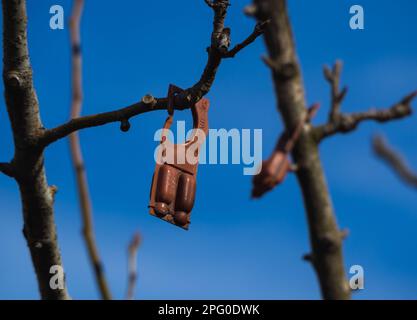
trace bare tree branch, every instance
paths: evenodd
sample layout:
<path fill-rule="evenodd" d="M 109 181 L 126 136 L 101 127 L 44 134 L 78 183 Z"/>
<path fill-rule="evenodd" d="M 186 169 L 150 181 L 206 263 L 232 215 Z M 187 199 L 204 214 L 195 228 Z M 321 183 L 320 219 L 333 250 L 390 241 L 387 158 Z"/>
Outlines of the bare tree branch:
<path fill-rule="evenodd" d="M 13 175 L 18 183 L 22 202 L 24 226 L 23 231 L 30 252 L 42 299 L 69 299 L 64 276 L 64 288 L 56 287 L 50 285 L 52 275 L 50 272 L 52 267 L 62 267 L 61 256 L 59 249 L 54 218 L 53 204 L 56 187 L 48 185 L 45 172 L 43 149 L 37 146 L 38 137 L 43 134 L 43 125 L 40 118 L 38 101 L 33 83 L 27 41 L 27 27 L 26 0 L 2 0 L 3 16 L 3 77 L 5 88 L 5 97 L 15 145 L 14 157 L 12 161 L 13 167 Z"/>
<path fill-rule="evenodd" d="M 83 224 L 82 231 L 85 241 L 89 258 L 93 267 L 94 272 L 97 285 L 102 299 L 107 300 L 111 300 L 111 295 L 104 272 L 103 266 L 96 243 L 94 234 L 92 206 L 89 191 L 88 182 L 80 144 L 78 132 L 74 132 L 69 136 L 70 148 L 77 184 L 81 215 Z M 80 26 L 84 4 L 84 0 L 74 0 L 72 14 L 70 20 L 70 34 L 72 53 L 72 91 L 71 114 L 71 119 L 79 117 L 81 111 L 83 98 L 82 85 L 82 62 L 81 47 Z"/>
<path fill-rule="evenodd" d="M 342 234 L 338 226 L 319 155 L 318 146 L 312 134 L 311 125 L 304 125 L 292 152 L 293 159 L 298 168 L 295 172 L 302 191 L 308 220 L 311 246 L 310 260 L 318 276 L 322 295 L 324 299 L 350 299 L 350 292 L 346 278 L 342 250 Z M 278 100 L 278 108 L 285 123 L 286 131 L 292 132 L 305 117 L 307 110 L 303 83 L 300 66 L 297 58 L 295 45 L 285 0 L 254 0 L 249 12 L 260 21 L 270 20 L 265 31 L 265 40 L 270 56 L 264 60 L 271 69 L 276 93 Z"/>
<path fill-rule="evenodd" d="M 127 300 L 133 300 L 134 298 L 134 294 L 136 285 L 137 277 L 137 254 L 139 247 L 141 243 L 141 238 L 139 233 L 135 233 L 131 240 L 131 241 L 128 247 L 128 282 L 127 297 L 126 295 Z"/>
<path fill-rule="evenodd" d="M 412 187 L 417 188 L 417 173 L 414 173 L 409 167 L 403 157 L 390 146 L 382 136 L 375 136 L 373 139 L 373 149 L 376 155 L 390 167 L 398 176 L 401 179 L 407 184 Z"/>
<path fill-rule="evenodd" d="M 339 90 L 341 72 L 342 70 L 342 63 L 338 60 L 331 71 L 328 67 L 324 67 L 324 76 L 331 86 L 331 105 L 328 122 L 314 129 L 315 134 L 318 141 L 338 133 L 347 133 L 356 129 L 360 123 L 370 120 L 381 122 L 387 122 L 392 120 L 404 118 L 412 113 L 411 103 L 417 95 L 417 91 L 413 92 L 391 107 L 387 109 L 372 109 L 368 111 L 356 113 L 346 114 L 340 111 L 342 102 L 347 92 L 347 88 Z"/>
<path fill-rule="evenodd" d="M 166 109 L 166 105 L 164 103 L 163 107 L 154 106 L 155 101 L 149 104 L 142 102 L 140 102 L 119 110 L 81 117 L 73 119 L 62 125 L 52 129 L 47 130 L 40 139 L 40 145 L 45 147 L 52 143 L 69 135 L 72 133 L 82 129 L 100 126 L 110 123 L 123 121 L 137 115 L 154 110 L 159 110 Z"/>
<path fill-rule="evenodd" d="M 229 51 L 230 41 L 230 28 L 225 28 L 225 21 L 229 4 L 229 0 L 215 0 L 214 2 L 206 1 L 214 11 L 213 28 L 210 47 L 207 49 L 208 53 L 208 59 L 204 70 L 198 82 L 177 96 L 173 107 L 178 110 L 183 110 L 189 108 L 193 105 L 209 92 L 213 84 L 219 67 L 223 59 L 233 57 L 239 52 L 254 41 L 257 37 L 263 33 L 267 22 L 262 21 L 256 26 L 254 31 L 246 40 Z M 68 122 L 53 129 L 46 130 L 38 142 L 40 146 L 44 147 L 76 131 L 87 128 L 99 126 L 114 122 L 126 122 L 133 117 L 148 112 L 156 110 L 166 110 L 167 106 L 167 98 L 157 98 L 147 95 L 141 101 L 124 108 L 114 111 L 72 119 Z"/>

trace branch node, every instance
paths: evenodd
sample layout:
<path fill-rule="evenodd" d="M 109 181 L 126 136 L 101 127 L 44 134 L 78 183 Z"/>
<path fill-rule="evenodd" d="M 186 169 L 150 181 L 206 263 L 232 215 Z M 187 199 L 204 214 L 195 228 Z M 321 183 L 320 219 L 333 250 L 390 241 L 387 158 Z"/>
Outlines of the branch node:
<path fill-rule="evenodd" d="M 340 247 L 342 238 L 337 236 L 339 235 L 338 234 L 329 232 L 325 234 L 318 237 L 318 245 L 322 251 L 330 253 L 334 252 Z"/>
<path fill-rule="evenodd" d="M 49 193 L 52 200 L 53 203 L 55 200 L 55 196 L 58 191 L 58 187 L 55 185 L 51 185 L 49 188 Z"/>
<path fill-rule="evenodd" d="M 14 88 L 18 88 L 22 86 L 22 81 L 21 77 L 19 73 L 15 71 L 11 71 L 7 73 L 5 77 L 6 81 L 7 84 Z"/>
<path fill-rule="evenodd" d="M 154 107 L 155 106 L 157 101 L 156 101 L 155 97 L 150 94 L 146 94 L 142 99 L 142 102 L 146 105 Z"/>
<path fill-rule="evenodd" d="M 129 120 L 130 119 L 123 119 L 121 122 L 120 126 L 120 130 L 123 132 L 127 132 L 129 131 L 131 126 Z"/>
<path fill-rule="evenodd" d="M 34 247 L 37 249 L 41 249 L 43 247 L 42 242 L 39 241 L 34 243 Z"/>

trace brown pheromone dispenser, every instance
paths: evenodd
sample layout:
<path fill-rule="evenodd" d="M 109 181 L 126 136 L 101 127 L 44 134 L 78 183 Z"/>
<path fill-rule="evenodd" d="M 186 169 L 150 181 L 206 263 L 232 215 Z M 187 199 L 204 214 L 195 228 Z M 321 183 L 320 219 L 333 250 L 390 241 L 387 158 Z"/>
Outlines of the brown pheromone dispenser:
<path fill-rule="evenodd" d="M 206 138 L 208 131 L 208 117 L 209 101 L 203 98 L 191 108 L 193 119 L 193 130 L 190 138 L 184 144 L 174 144 L 169 141 L 168 136 L 168 132 L 173 120 L 174 106 L 174 101 L 177 94 L 184 90 L 170 84 L 168 95 L 168 111 L 169 115 L 162 131 L 161 142 L 157 154 L 157 161 L 153 177 L 151 189 L 149 206 L 150 210 L 150 214 L 173 224 L 186 230 L 189 228 L 191 211 L 194 205 L 196 189 L 196 178 L 198 165 L 199 151 L 200 148 Z"/>

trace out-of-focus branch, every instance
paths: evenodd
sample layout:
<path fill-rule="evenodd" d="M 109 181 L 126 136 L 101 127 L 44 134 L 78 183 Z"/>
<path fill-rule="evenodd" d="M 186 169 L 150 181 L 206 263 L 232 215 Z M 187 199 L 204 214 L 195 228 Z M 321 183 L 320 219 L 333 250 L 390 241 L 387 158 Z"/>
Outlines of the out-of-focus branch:
<path fill-rule="evenodd" d="M 344 87 L 341 91 L 339 87 L 340 85 L 340 79 L 343 66 L 342 61 L 337 61 L 334 65 L 333 70 L 326 66 L 324 68 L 324 75 L 326 79 L 329 83 L 331 87 L 331 106 L 329 116 L 329 121 L 337 121 L 337 118 L 340 114 L 341 104 L 347 92 L 347 87 Z"/>
<path fill-rule="evenodd" d="M 127 297 L 126 295 L 127 300 L 132 300 L 134 299 L 134 295 L 137 279 L 137 254 L 139 247 L 141 243 L 141 238 L 139 233 L 135 233 L 130 242 L 128 248 L 128 276 Z"/>
<path fill-rule="evenodd" d="M 342 102 L 348 89 L 339 90 L 342 66 L 339 61 L 332 70 L 325 68 L 324 74 L 331 86 L 332 102 L 328 123 L 317 127 L 309 125 L 304 126 L 300 136 L 296 143 L 292 152 L 292 156 L 297 168 L 296 173 L 303 195 L 304 203 L 307 214 L 311 245 L 311 253 L 306 256 L 313 266 L 320 282 L 321 292 L 324 299 L 350 299 L 351 295 L 345 273 L 342 248 L 342 241 L 345 237 L 345 233 L 339 229 L 333 207 L 318 149 L 321 140 L 336 133 L 344 133 L 352 131 L 362 122 L 366 120 L 372 120 L 383 122 L 404 117 L 411 113 L 410 103 L 417 93 L 413 93 L 389 109 L 380 111 L 372 110 L 366 112 L 350 114 L 344 114 L 340 112 Z M 278 100 L 278 108 L 282 116 L 287 131 L 291 132 L 303 118 L 306 112 L 305 91 L 288 13 L 286 0 L 254 0 L 252 5 L 247 8 L 246 12 L 261 21 L 271 20 L 265 29 L 264 37 L 270 55 L 264 60 L 271 69 L 275 89 Z"/>
<path fill-rule="evenodd" d="M 337 223 L 319 154 L 318 146 L 312 134 L 312 125 L 304 125 L 292 152 L 294 162 L 297 166 L 296 175 L 303 194 L 304 203 L 307 214 L 311 246 L 311 261 L 319 280 L 322 295 L 324 299 L 350 299 L 350 292 L 345 274 L 342 247 L 342 234 Z M 278 100 L 278 109 L 282 116 L 286 131 L 293 132 L 296 128 L 306 117 L 307 112 L 305 94 L 300 65 L 298 61 L 293 34 L 285 0 L 254 0 L 248 11 L 260 22 L 270 20 L 266 28 L 264 38 L 270 55 L 264 60 L 271 69 L 275 90 Z"/>
<path fill-rule="evenodd" d="M 341 72 L 342 70 L 342 63 L 337 61 L 332 70 L 326 66 L 324 69 L 324 75 L 331 87 L 331 105 L 328 122 L 326 124 L 316 127 L 314 130 L 316 138 L 320 141 L 330 136 L 340 133 L 347 133 L 356 129 L 360 123 L 370 120 L 380 122 L 386 122 L 403 118 L 410 115 L 412 112 L 411 103 L 417 95 L 417 91 L 414 92 L 405 97 L 399 102 L 387 109 L 373 109 L 363 112 L 347 114 L 341 112 L 341 104 L 347 92 L 347 88 L 339 90 Z"/>
<path fill-rule="evenodd" d="M 102 299 L 108 300 L 112 298 L 108 287 L 95 239 L 94 233 L 93 222 L 92 209 L 87 179 L 78 133 L 74 131 L 69 137 L 71 155 L 76 177 L 83 226 L 82 232 L 85 239 L 88 254 L 92 265 L 96 280 Z M 79 117 L 81 112 L 83 96 L 82 87 L 82 60 L 81 49 L 80 26 L 84 3 L 84 0 L 74 0 L 72 15 L 70 19 L 70 35 L 72 51 L 72 92 L 71 115 L 72 119 Z"/>
<path fill-rule="evenodd" d="M 373 138 L 373 149 L 376 155 L 388 165 L 405 183 L 412 187 L 417 188 L 417 174 L 412 171 L 409 167 L 406 162 L 401 155 L 390 146 L 383 137 L 378 135 Z"/>
<path fill-rule="evenodd" d="M 263 33 L 267 22 L 262 21 L 257 24 L 254 31 L 246 40 L 229 51 L 231 29 L 224 26 L 228 8 L 230 4 L 229 0 L 217 0 L 211 1 L 207 0 L 205 1 L 214 12 L 213 27 L 210 46 L 207 50 L 208 54 L 207 62 L 199 81 L 182 93 L 176 96 L 174 103 L 174 108 L 178 110 L 183 110 L 189 108 L 197 102 L 210 91 L 213 84 L 219 67 L 223 59 L 231 58 L 254 41 L 257 37 Z M 99 114 L 74 118 L 64 124 L 52 129 L 46 130 L 38 142 L 43 147 L 44 147 L 76 131 L 87 128 L 99 126 L 114 122 L 122 122 L 122 125 L 127 124 L 130 118 L 148 112 L 158 110 L 166 110 L 167 106 L 167 98 L 155 98 L 147 94 L 141 101 L 115 111 L 107 112 Z"/>

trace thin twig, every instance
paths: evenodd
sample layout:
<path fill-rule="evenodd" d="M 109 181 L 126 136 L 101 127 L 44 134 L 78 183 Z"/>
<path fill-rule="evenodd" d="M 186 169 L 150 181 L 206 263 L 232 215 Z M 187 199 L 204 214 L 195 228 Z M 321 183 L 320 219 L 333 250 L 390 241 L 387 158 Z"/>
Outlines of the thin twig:
<path fill-rule="evenodd" d="M 137 277 L 137 255 L 138 249 L 141 243 L 141 238 L 139 233 L 135 233 L 130 242 L 128 248 L 128 279 L 127 300 L 133 300 L 134 298 L 134 294 L 136 285 Z"/>
<path fill-rule="evenodd" d="M 417 173 L 415 173 L 411 170 L 406 162 L 401 155 L 392 148 L 386 141 L 383 137 L 378 135 L 373 138 L 373 149 L 376 155 L 388 165 L 404 182 L 412 187 L 417 188 Z"/>
<path fill-rule="evenodd" d="M 78 133 L 74 132 L 69 137 L 71 154 L 77 182 L 80 207 L 83 224 L 83 232 L 89 257 L 94 271 L 96 280 L 102 299 L 111 300 L 111 294 L 108 287 L 95 239 L 94 233 L 91 201 L 89 193 L 88 182 L 85 169 Z M 81 20 L 84 3 L 84 0 L 74 0 L 72 15 L 70 19 L 70 32 L 72 52 L 72 91 L 71 118 L 78 118 L 81 112 L 83 96 L 82 89 L 82 59 L 81 50 L 80 27 Z"/>
<path fill-rule="evenodd" d="M 259 36 L 263 34 L 266 26 L 269 22 L 269 20 L 263 22 L 257 23 L 253 31 L 242 43 L 238 44 L 222 56 L 225 58 L 232 58 L 238 53 L 246 47 L 255 41 Z"/>
<path fill-rule="evenodd" d="M 332 70 L 326 66 L 324 68 L 324 76 L 331 86 L 331 107 L 329 115 L 329 121 L 336 121 L 338 116 L 340 115 L 341 104 L 347 92 L 347 87 L 345 87 L 340 91 L 339 84 L 340 86 L 340 79 L 343 66 L 341 61 L 337 61 L 334 65 Z"/>

